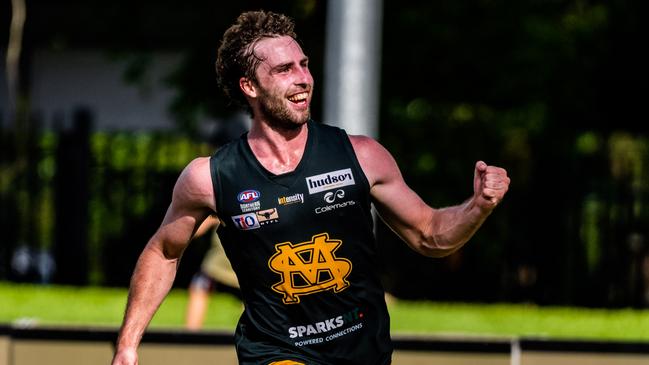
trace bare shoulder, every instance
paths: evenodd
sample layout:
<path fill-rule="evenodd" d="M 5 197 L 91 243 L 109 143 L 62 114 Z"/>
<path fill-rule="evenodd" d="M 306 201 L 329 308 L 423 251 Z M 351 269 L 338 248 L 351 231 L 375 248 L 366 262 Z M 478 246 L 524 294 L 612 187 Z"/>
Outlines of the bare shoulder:
<path fill-rule="evenodd" d="M 210 157 L 200 157 L 191 161 L 184 169 L 180 175 L 174 189 L 174 199 L 179 198 L 200 205 L 204 205 L 208 208 L 215 210 L 215 206 L 213 188 L 210 169 Z"/>
<path fill-rule="evenodd" d="M 370 137 L 362 135 L 348 135 L 354 149 L 357 154 L 366 152 L 370 152 L 374 149 L 383 148 L 376 140 Z"/>
<path fill-rule="evenodd" d="M 389 156 L 391 157 L 389 153 L 379 142 L 372 138 L 362 135 L 349 135 L 349 137 L 355 153 L 361 164 L 366 163 L 370 163 L 378 158 Z"/>
<path fill-rule="evenodd" d="M 198 188 L 202 188 L 206 185 L 211 188 L 210 158 L 211 157 L 200 157 L 191 161 L 183 170 L 179 178 L 179 182 Z"/>
<path fill-rule="evenodd" d="M 359 135 L 350 135 L 349 137 L 355 153 L 363 171 L 367 177 L 371 186 L 383 182 L 395 173 L 399 174 L 397 165 L 394 159 L 387 149 L 377 141 L 370 137 Z"/>

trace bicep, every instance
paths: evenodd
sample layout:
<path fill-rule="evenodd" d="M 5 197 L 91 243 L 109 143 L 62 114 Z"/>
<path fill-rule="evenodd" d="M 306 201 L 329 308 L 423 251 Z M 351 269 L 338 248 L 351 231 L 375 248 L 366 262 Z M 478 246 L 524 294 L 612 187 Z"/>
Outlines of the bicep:
<path fill-rule="evenodd" d="M 396 233 L 407 243 L 417 250 L 418 243 L 425 239 L 426 231 L 433 213 L 433 209 L 426 204 L 413 190 L 409 188 L 401 176 L 397 169 L 391 176 L 387 176 L 385 180 L 376 183 L 371 190 L 371 195 L 375 206 L 379 215 L 392 230 Z"/>
<path fill-rule="evenodd" d="M 374 204 L 381 218 L 405 241 L 416 249 L 418 244 L 422 240 L 429 222 L 434 212 L 405 182 L 394 159 L 388 151 L 377 142 L 365 137 L 356 140 L 352 139 L 359 162 L 370 184 L 370 193 Z"/>
<path fill-rule="evenodd" d="M 172 202 L 167 211 L 164 220 L 152 239 L 151 243 L 156 246 L 167 259 L 175 259 L 180 257 L 194 235 L 194 233 L 207 215 L 199 211 L 176 205 Z"/>
<path fill-rule="evenodd" d="M 193 235 L 192 239 L 198 238 L 198 237 L 202 236 L 213 229 L 219 228 L 218 227 L 220 223 L 220 222 L 217 216 L 213 214 L 208 215 L 205 219 L 196 230 Z"/>
<path fill-rule="evenodd" d="M 150 242 L 153 246 L 158 248 L 165 257 L 171 259 L 179 258 L 202 223 L 214 212 L 212 208 L 213 197 L 209 169 L 205 178 L 205 165 L 192 162 L 181 174 L 174 187 L 171 203 L 159 228 Z"/>

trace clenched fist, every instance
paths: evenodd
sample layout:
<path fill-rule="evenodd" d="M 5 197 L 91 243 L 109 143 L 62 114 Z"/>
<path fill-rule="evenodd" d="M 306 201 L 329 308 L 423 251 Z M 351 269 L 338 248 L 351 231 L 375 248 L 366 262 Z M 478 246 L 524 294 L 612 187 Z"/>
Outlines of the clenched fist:
<path fill-rule="evenodd" d="M 502 200 L 509 187 L 510 180 L 505 169 L 494 166 L 488 166 L 484 161 L 478 161 L 475 166 L 474 179 L 474 201 L 477 206 L 485 210 L 489 211 L 496 207 Z"/>

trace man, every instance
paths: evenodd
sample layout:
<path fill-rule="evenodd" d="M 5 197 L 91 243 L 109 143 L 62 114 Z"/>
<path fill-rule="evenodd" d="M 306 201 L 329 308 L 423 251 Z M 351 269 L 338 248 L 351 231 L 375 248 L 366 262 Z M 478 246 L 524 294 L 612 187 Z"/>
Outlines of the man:
<path fill-rule="evenodd" d="M 170 206 L 161 226 L 144 249 L 134 271 L 125 318 L 119 336 L 113 364 L 137 364 L 136 350 L 144 330 L 172 284 L 180 257 L 196 229 L 207 216 L 215 213 L 220 220 L 219 234 L 238 278 L 245 307 L 236 331 L 236 348 L 240 364 L 390 364 L 392 349 L 389 333 L 389 319 L 378 275 L 374 270 L 376 247 L 373 239 L 370 204 L 374 204 L 382 219 L 415 251 L 430 257 L 442 257 L 454 252 L 464 245 L 503 198 L 510 182 L 504 169 L 476 162 L 472 197 L 462 204 L 442 209 L 430 208 L 406 185 L 392 156 L 376 141 L 364 136 L 349 136 L 340 129 L 317 124 L 310 120 L 309 106 L 312 98 L 313 80 L 308 67 L 308 59 L 297 42 L 292 21 L 281 15 L 261 11 L 243 13 L 224 35 L 216 63 L 220 83 L 228 96 L 247 105 L 254 121 L 248 134 L 222 148 L 210 158 L 198 158 L 187 166 L 177 181 Z"/>

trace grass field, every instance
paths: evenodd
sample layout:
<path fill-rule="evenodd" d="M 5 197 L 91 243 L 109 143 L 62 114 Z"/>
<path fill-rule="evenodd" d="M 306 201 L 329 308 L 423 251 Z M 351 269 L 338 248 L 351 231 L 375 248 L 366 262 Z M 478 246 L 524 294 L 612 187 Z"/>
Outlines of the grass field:
<path fill-rule="evenodd" d="M 431 335 L 507 337 L 515 336 L 580 339 L 649 341 L 649 310 L 609 310 L 502 304 L 490 305 L 396 301 L 390 305 L 392 332 L 396 334 L 424 334 Z M 121 321 L 127 294 L 126 289 L 82 288 L 24 285 L 0 283 L 0 324 L 85 326 L 98 327 L 118 327 Z M 241 304 L 232 296 L 221 294 L 212 296 L 205 328 L 233 331 L 242 308 Z M 186 291 L 178 290 L 171 292 L 152 321 L 151 328 L 182 328 L 187 295 Z"/>

